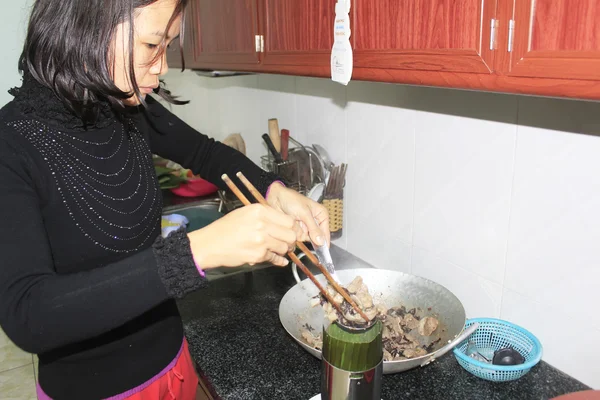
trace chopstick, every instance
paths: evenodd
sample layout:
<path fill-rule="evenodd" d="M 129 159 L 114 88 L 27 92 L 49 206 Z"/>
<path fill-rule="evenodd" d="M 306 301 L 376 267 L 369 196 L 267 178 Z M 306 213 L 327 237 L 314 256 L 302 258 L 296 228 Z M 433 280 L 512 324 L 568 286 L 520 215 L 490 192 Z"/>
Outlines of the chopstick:
<path fill-rule="evenodd" d="M 353 300 L 350 296 L 333 278 L 326 269 L 306 246 L 302 241 L 297 241 L 296 244 L 307 256 L 313 264 L 315 264 L 335 290 L 342 295 L 342 296 L 367 323 L 369 319 Z M 266 200 L 262 195 L 242 173 L 238 172 L 236 175 L 244 185 L 260 204 L 269 207 L 269 206 Z M 228 177 L 224 175 L 223 179 L 230 189 L 234 186 L 236 190 L 234 192 L 243 203 L 245 201 L 238 196 L 238 192 L 249 204 L 248 200 Z M 300 268 L 315 284 L 317 282 L 312 273 L 307 269 Z M 288 252 L 288 254 L 294 263 L 299 266 L 298 262 L 300 261 L 293 252 Z M 225 177 L 229 182 L 225 181 Z M 344 314 L 342 311 L 342 317 Z"/>
<path fill-rule="evenodd" d="M 292 251 L 287 253 L 292 260 L 310 279 L 324 296 L 336 309 L 343 316 L 344 314 L 341 308 L 333 299 L 308 269 L 298 258 Z M 226 174 L 222 175 L 222 179 L 232 191 L 245 206 L 252 204 Z"/>

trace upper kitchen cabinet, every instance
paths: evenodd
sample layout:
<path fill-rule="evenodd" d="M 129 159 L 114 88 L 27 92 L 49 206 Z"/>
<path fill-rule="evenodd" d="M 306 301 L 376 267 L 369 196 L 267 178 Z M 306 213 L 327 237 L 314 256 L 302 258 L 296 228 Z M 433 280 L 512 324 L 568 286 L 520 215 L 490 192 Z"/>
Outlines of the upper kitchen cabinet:
<path fill-rule="evenodd" d="M 350 20 L 354 65 L 352 79 L 486 91 L 600 100 L 600 0 L 352 0 Z M 186 33 L 186 68 L 287 74 L 331 78 L 330 57 L 333 42 L 336 0 L 191 0 Z M 169 58 L 177 63 L 172 49 Z"/>
<path fill-rule="evenodd" d="M 335 12 L 335 0 L 261 0 L 261 30 L 264 40 L 264 45 L 262 57 L 262 64 L 266 66 L 273 65 L 283 65 L 328 67 L 330 63 L 330 55 L 333 44 L 333 31 Z"/>
<path fill-rule="evenodd" d="M 509 29 L 506 42 L 501 45 L 510 53 L 503 68 L 507 75 L 523 77 L 600 80 L 600 0 L 510 0 L 510 6 L 506 12 L 510 13 L 506 19 Z"/>
<path fill-rule="evenodd" d="M 353 12 L 352 35 L 354 54 L 354 63 L 355 67 L 451 72 L 490 73 L 494 70 L 494 44 L 491 40 L 493 29 L 498 25 L 494 20 L 496 12 L 497 0 L 364 0 L 354 0 L 352 7 Z"/>
<path fill-rule="evenodd" d="M 192 67 L 196 67 L 203 63 L 220 65 L 226 69 L 228 64 L 257 64 L 259 60 L 259 50 L 257 40 L 259 36 L 258 27 L 258 0 L 192 0 L 189 11 L 193 17 L 192 23 L 194 28 L 193 41 L 195 58 Z"/>
<path fill-rule="evenodd" d="M 171 43 L 167 49 L 167 58 L 169 67 L 174 68 L 182 68 L 183 65 L 182 60 L 182 53 L 184 58 L 186 68 L 189 68 L 193 66 L 194 58 L 194 38 L 195 34 L 194 17 L 190 7 L 185 15 L 184 28 L 184 33 L 182 38 L 177 38 Z M 180 46 L 181 40 L 179 39 L 183 39 L 183 53 Z"/>

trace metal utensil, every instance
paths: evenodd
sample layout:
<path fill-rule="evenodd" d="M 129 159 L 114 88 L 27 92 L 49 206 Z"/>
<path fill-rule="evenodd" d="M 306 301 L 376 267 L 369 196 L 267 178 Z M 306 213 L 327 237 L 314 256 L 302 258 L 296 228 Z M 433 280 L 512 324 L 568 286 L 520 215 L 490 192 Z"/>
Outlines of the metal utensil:
<path fill-rule="evenodd" d="M 364 321 L 369 322 L 369 318 L 351 297 L 349 293 L 342 288 L 335 280 L 323 265 L 309 251 L 305 244 L 297 240 L 296 244 L 317 266 L 321 271 L 335 291 L 341 295 L 350 305 L 354 310 L 358 314 L 362 317 Z M 296 265 L 301 268 L 331 305 L 342 315 L 344 314 L 339 304 L 335 303 L 333 299 L 316 278 L 298 258 L 293 251 L 289 251 L 287 254 L 294 263 Z M 256 200 L 265 207 L 269 207 L 269 205 L 264 197 L 248 179 L 244 175 L 240 170 L 236 175 Z M 252 204 L 227 175 L 223 173 L 222 179 L 232 191 L 245 206 Z"/>
<path fill-rule="evenodd" d="M 479 327 L 479 323 L 475 323 L 465 330 L 458 336 L 456 338 L 440 349 L 433 355 L 427 359 L 422 363 L 421 362 L 421 367 L 425 366 L 434 361 L 451 350 L 471 335 Z"/>
<path fill-rule="evenodd" d="M 276 149 L 269 135 L 265 133 L 265 134 L 261 135 L 266 144 L 269 150 L 272 154 L 274 158 L 277 163 L 282 163 L 283 161 L 280 154 L 279 153 Z"/>
<path fill-rule="evenodd" d="M 329 171 L 333 168 L 334 164 L 332 161 L 330 156 L 326 149 L 322 146 L 317 144 L 313 144 L 312 146 L 315 150 L 318 156 L 322 159 L 325 169 Z"/>
<path fill-rule="evenodd" d="M 469 340 L 468 345 L 466 350 L 466 354 L 470 357 L 478 361 L 490 364 L 492 361 L 486 357 L 482 354 L 481 355 L 481 351 L 473 340 Z"/>
<path fill-rule="evenodd" d="M 329 248 L 327 244 L 321 245 L 323 246 L 318 246 L 313 243 L 313 247 L 318 258 L 321 263 L 327 270 L 330 274 L 336 281 L 336 282 L 340 283 L 340 282 L 336 274 L 335 267 L 332 259 L 330 253 Z"/>

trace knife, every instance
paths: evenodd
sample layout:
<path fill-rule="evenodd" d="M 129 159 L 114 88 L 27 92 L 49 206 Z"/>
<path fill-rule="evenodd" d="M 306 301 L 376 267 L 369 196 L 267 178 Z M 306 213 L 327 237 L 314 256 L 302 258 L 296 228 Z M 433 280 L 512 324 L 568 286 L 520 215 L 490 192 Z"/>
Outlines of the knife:
<path fill-rule="evenodd" d="M 282 163 L 283 161 L 280 154 L 279 153 L 274 146 L 273 141 L 272 143 L 271 139 L 267 133 L 266 133 L 262 135 L 262 137 L 266 144 L 269 150 L 272 154 L 274 158 L 277 163 Z"/>
<path fill-rule="evenodd" d="M 278 121 L 276 118 L 272 118 L 268 120 L 268 125 L 269 135 L 276 151 L 279 152 L 281 149 L 280 133 L 279 128 Z"/>
<path fill-rule="evenodd" d="M 287 161 L 288 157 L 289 141 L 290 131 L 287 129 L 282 129 L 281 132 L 281 154 L 283 161 Z"/>

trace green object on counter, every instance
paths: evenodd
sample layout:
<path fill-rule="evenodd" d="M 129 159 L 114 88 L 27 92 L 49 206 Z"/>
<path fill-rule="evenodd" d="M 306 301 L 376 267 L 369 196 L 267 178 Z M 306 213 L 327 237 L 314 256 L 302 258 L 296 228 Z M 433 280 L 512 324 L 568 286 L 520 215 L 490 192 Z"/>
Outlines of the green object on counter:
<path fill-rule="evenodd" d="M 363 331 L 352 331 L 342 328 L 338 323 L 334 323 L 324 330 L 323 337 L 323 356 L 325 360 L 335 367 L 346 371 L 359 372 L 369 370 L 376 366 L 381 362 L 383 354 L 382 337 L 382 325 L 381 321 L 377 321 L 373 326 Z"/>
<path fill-rule="evenodd" d="M 185 182 L 188 180 L 186 175 L 188 170 L 183 170 L 183 171 L 158 165 L 155 165 L 155 172 L 161 189 L 167 189 L 176 188 L 180 186 L 180 184 Z"/>

